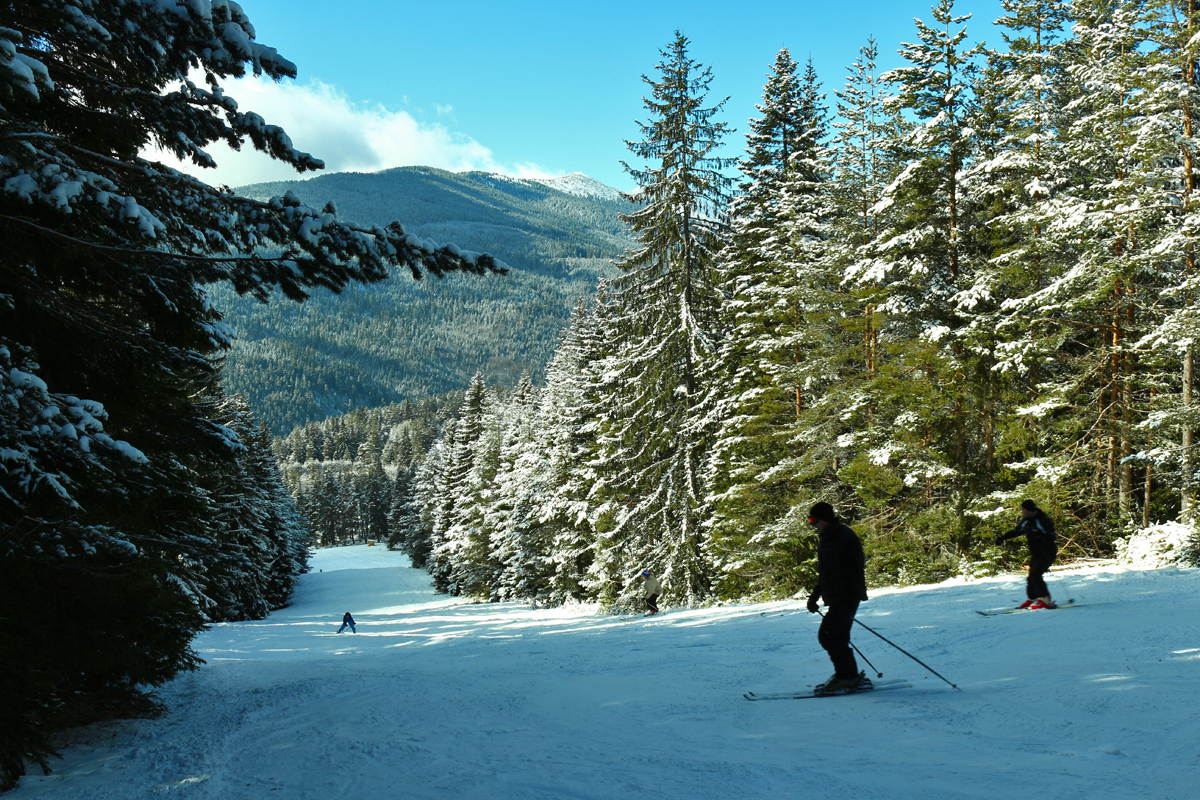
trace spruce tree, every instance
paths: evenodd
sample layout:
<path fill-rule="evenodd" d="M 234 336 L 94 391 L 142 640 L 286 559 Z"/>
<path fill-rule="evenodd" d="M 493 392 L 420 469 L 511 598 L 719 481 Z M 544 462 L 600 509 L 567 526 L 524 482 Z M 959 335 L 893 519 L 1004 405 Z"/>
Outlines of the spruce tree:
<path fill-rule="evenodd" d="M 906 212 L 887 199 L 889 192 L 905 169 L 906 140 L 914 125 L 903 116 L 893 84 L 877 71 L 878 46 L 872 37 L 859 51 L 837 96 L 838 115 L 831 125 L 835 178 L 828 187 L 833 208 L 830 212 L 831 231 L 826 247 L 826 270 L 811 320 L 816 338 L 806 361 L 810 384 L 806 407 L 800 411 L 795 437 L 806 443 L 797 474 L 808 496 L 833 503 L 849 519 L 867 519 L 856 526 L 862 535 L 871 532 L 870 517 L 887 504 L 903 483 L 889 466 L 869 457 L 872 450 L 884 446 L 890 434 L 887 399 L 903 387 L 903 373 L 891 356 L 902 338 L 891 321 L 893 310 L 886 307 L 885 261 L 871 245 L 884 231 L 897 224 Z"/>
<path fill-rule="evenodd" d="M 444 434 L 447 457 L 439 501 L 440 533 L 435 539 L 431 558 L 437 588 L 457 595 L 479 592 L 486 584 L 487 562 L 489 551 L 487 531 L 482 526 L 481 483 L 480 469 L 485 469 L 485 449 L 489 442 L 487 420 L 490 399 L 481 373 L 477 372 L 468 388 L 458 413 L 457 423 Z"/>
<path fill-rule="evenodd" d="M 1153 25 L 1157 62 L 1171 78 L 1158 96 L 1177 105 L 1174 125 L 1161 131 L 1175 130 L 1178 154 L 1171 160 L 1177 177 L 1163 188 L 1174 201 L 1171 222 L 1160 247 L 1173 255 L 1178 264 L 1172 287 L 1165 292 L 1173 311 L 1149 337 L 1166 358 L 1179 359 L 1178 375 L 1157 412 L 1155 419 L 1177 424 L 1181 433 L 1177 457 L 1162 459 L 1178 474 L 1173 486 L 1179 495 L 1180 521 L 1191 524 L 1194 520 L 1200 461 L 1194 455 L 1194 432 L 1200 423 L 1193 397 L 1196 331 L 1200 326 L 1196 302 L 1197 258 L 1195 234 L 1200 197 L 1200 169 L 1197 136 L 1200 121 L 1200 5 L 1194 0 L 1160 4 Z M 1144 519 L 1150 519 L 1150 489 L 1145 490 Z M 1151 464 L 1147 464 L 1145 482 L 1151 484 Z"/>
<path fill-rule="evenodd" d="M 289 603 L 298 576 L 308 571 L 309 546 L 312 536 L 293 498 L 284 484 L 279 464 L 273 449 L 270 431 L 262 420 L 255 420 L 252 428 L 242 438 L 247 447 L 247 472 L 264 506 L 264 527 L 266 532 L 267 548 L 259 557 L 265 564 L 264 598 L 269 609 L 274 610 L 284 607 Z"/>
<path fill-rule="evenodd" d="M 971 160 L 973 143 L 966 111 L 980 47 L 965 48 L 967 15 L 955 15 L 953 0 L 941 0 L 932 7 L 932 25 L 916 20 L 918 42 L 904 44 L 900 52 L 910 63 L 882 77 L 897 88 L 897 104 L 915 123 L 897 144 L 904 166 L 872 210 L 890 212 L 866 249 L 870 258 L 860 259 L 845 278 L 873 300 L 877 358 L 856 408 L 865 418 L 843 441 L 853 444 L 852 461 L 841 470 L 864 504 L 877 507 L 909 548 L 949 569 L 966 543 L 965 490 L 978 467 L 979 409 L 974 390 L 975 354 L 961 335 L 968 313 L 960 292 L 972 284 L 975 257 L 963 244 L 971 224 L 960 176 Z M 903 501 L 906 517 L 903 521 L 883 511 L 883 505 Z"/>
<path fill-rule="evenodd" d="M 1143 420 L 1161 418 L 1163 400 L 1179 395 L 1178 348 L 1194 335 L 1195 323 L 1189 312 L 1190 283 L 1188 254 L 1193 224 L 1182 210 L 1189 179 L 1187 146 L 1180 148 L 1195 92 L 1194 77 L 1185 77 L 1193 47 L 1188 19 L 1175 9 L 1150 3 L 1105 4 L 1077 1 L 1072 75 L 1084 90 L 1074 105 L 1079 112 L 1064 135 L 1064 154 L 1087 177 L 1072 187 L 1067 199 L 1074 212 L 1060 226 L 1080 242 L 1076 265 L 1044 293 L 1061 312 L 1054 316 L 1072 329 L 1068 335 L 1076 344 L 1075 381 L 1061 392 L 1073 405 L 1090 408 L 1093 413 L 1079 420 L 1062 447 L 1072 452 L 1074 494 L 1094 541 L 1108 542 L 1125 527 L 1141 523 L 1148 516 L 1145 487 L 1154 480 L 1155 458 L 1145 455 L 1152 448 L 1155 426 Z"/>
<path fill-rule="evenodd" d="M 419 532 L 419 509 L 415 508 L 413 486 L 414 476 L 408 469 L 398 468 L 393 480 L 391 506 L 387 519 L 388 529 L 388 549 L 400 549 L 409 555 L 411 564 L 418 568 L 423 567 L 428 553 L 421 552 Z"/>
<path fill-rule="evenodd" d="M 550 527 L 543 520 L 543 509 L 547 502 L 550 488 L 545 453 L 540 447 L 536 424 L 540 399 L 528 372 L 524 370 L 517 386 L 499 411 L 504 432 L 499 464 L 489 496 L 485 524 L 491 535 L 492 559 L 497 570 L 491 581 L 490 599 L 527 599 L 535 602 L 548 601 L 550 577 L 553 567 L 550 557 Z"/>
<path fill-rule="evenodd" d="M 1008 52 L 989 51 L 986 66 L 980 71 L 968 109 L 971 129 L 977 132 L 973 162 L 963 171 L 967 213 L 976 222 L 965 236 L 966 248 L 975 255 L 971 284 L 962 292 L 962 307 L 969 307 L 960 338 L 976 356 L 974 380 L 980 424 L 979 465 L 971 491 L 976 507 L 984 516 L 1018 492 L 1035 495 L 1040 505 L 1056 516 L 1063 498 L 1050 482 L 1036 478 L 1054 459 L 1053 429 L 1065 408 L 1047 389 L 1061 377 L 1062 361 L 1054 357 L 1058 330 L 1046 321 L 1037 297 L 1075 263 L 1075 245 L 1067 238 L 1054 235 L 1061 206 L 1075 175 L 1063 153 L 1060 131 L 1067 130 L 1074 82 L 1067 73 L 1066 29 L 1069 3 L 1064 0 L 1005 0 L 1001 23 Z M 981 537 L 987 541 L 995 531 L 984 530 Z M 1025 413 L 1028 408 L 1041 408 L 1041 414 Z"/>
<path fill-rule="evenodd" d="M 722 259 L 725 301 L 722 307 L 723 339 L 715 361 L 711 385 L 716 434 L 708 459 L 708 479 L 713 505 L 710 552 L 720 573 L 718 592 L 733 597 L 752 591 L 789 594 L 802 588 L 808 575 L 803 571 L 812 554 L 807 525 L 789 512 L 804 501 L 796 496 L 794 428 L 803 404 L 803 366 L 813 355 L 805 345 L 813 308 L 813 292 L 824 283 L 819 274 L 828 236 L 825 188 L 831 170 L 822 144 L 828 133 L 819 85 L 810 63 L 802 80 L 786 48 L 777 55 L 759 107 L 763 117 L 751 120 L 746 156 L 739 164 L 745 178 L 733 203 L 732 236 Z"/>
<path fill-rule="evenodd" d="M 450 420 L 445 425 L 442 436 L 433 443 L 414 475 L 413 489 L 416 506 L 419 510 L 419 544 L 413 548 L 415 552 L 427 554 L 423 565 L 432 576 L 434 588 L 441 592 L 448 592 L 451 588 L 450 576 L 452 565 L 450 559 L 444 555 L 446 532 L 449 526 L 449 517 L 455 498 L 447 489 L 447 474 L 451 467 L 450 461 L 456 421 Z"/>
<path fill-rule="evenodd" d="M 688 55 L 689 40 L 678 32 L 659 63 L 657 78 L 642 77 L 652 93 L 643 100 L 650 117 L 640 127 L 643 139 L 626 143 L 634 154 L 648 163 L 642 167 L 624 167 L 639 186 L 640 208 L 624 217 L 640 243 L 618 264 L 623 274 L 612 283 L 613 293 L 601 317 L 605 333 L 614 343 L 614 354 L 605 361 L 606 382 L 598 395 L 600 495 L 604 502 L 596 511 L 603 518 L 600 547 L 612 558 L 604 579 L 619 582 L 623 571 L 646 568 L 663 577 L 665 597 L 687 601 L 707 595 L 712 573 L 704 553 L 703 496 L 700 473 L 706 442 L 696 411 L 703 395 L 703 368 L 713 351 L 719 301 L 714 272 L 716 257 L 728 235 L 725 214 L 730 179 L 722 172 L 733 160 L 716 155 L 728 128 L 716 119 L 725 102 L 705 106 L 713 73 Z"/>
<path fill-rule="evenodd" d="M 538 411 L 539 451 L 545 455 L 543 470 L 546 487 L 540 518 L 547 531 L 552 574 L 549 587 L 551 601 L 557 603 L 597 596 L 612 585 L 597 568 L 595 539 L 591 524 L 594 501 L 593 490 L 597 484 L 594 460 L 597 450 L 597 425 L 592 415 L 596 403 L 598 379 L 595 366 L 603 362 L 611 344 L 602 336 L 594 311 L 608 302 L 607 285 L 601 280 L 592 308 L 579 300 L 546 373 L 547 382 Z"/>

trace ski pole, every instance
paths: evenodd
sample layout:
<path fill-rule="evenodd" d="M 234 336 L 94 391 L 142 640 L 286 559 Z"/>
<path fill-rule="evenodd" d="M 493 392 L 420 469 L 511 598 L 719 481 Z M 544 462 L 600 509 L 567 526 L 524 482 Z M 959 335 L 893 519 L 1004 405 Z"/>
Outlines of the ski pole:
<path fill-rule="evenodd" d="M 866 662 L 872 671 L 876 671 L 877 677 L 882 678 L 884 674 L 876 669 L 874 666 L 859 649 L 858 647 L 851 642 L 851 646 L 863 661 Z"/>
<path fill-rule="evenodd" d="M 884 674 L 876 669 L 874 666 L 852 641 L 850 645 L 863 661 L 867 663 L 870 668 L 877 673 L 877 677 L 882 678 Z M 818 614 L 824 619 L 824 615 L 818 609 Z"/>
<path fill-rule="evenodd" d="M 857 619 L 853 620 L 883 640 L 890 645 L 909 657 L 957 690 L 961 691 L 961 689 L 927 665 L 874 630 Z"/>

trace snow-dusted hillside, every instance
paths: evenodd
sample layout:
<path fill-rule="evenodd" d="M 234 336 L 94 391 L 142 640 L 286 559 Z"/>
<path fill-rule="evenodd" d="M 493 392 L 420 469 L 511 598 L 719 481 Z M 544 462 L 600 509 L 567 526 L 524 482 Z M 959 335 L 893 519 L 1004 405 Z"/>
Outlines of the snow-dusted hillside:
<path fill-rule="evenodd" d="M 535 179 L 536 182 L 569 195 L 594 198 L 611 201 L 620 201 L 624 197 L 619 191 L 578 171 L 561 176 L 547 179 Z"/>
<path fill-rule="evenodd" d="M 275 302 L 265 305 L 217 284 L 208 293 L 239 335 L 224 362 L 224 386 L 243 395 L 276 435 L 285 435 L 298 425 L 345 413 L 356 407 L 377 407 L 465 388 L 477 371 L 491 384 L 513 387 L 525 369 L 539 382 L 559 342 L 561 331 L 581 297 L 590 297 L 599 278 L 616 274 L 612 265 L 633 243 L 620 214 L 630 208 L 615 190 L 582 175 L 570 175 L 545 183 L 480 172 L 452 173 L 425 167 L 403 167 L 372 174 L 336 173 L 303 180 L 239 187 L 244 195 L 261 200 L 291 192 L 318 209 L 333 201 L 341 217 L 374 226 L 400 220 L 407 231 L 421 238 L 495 255 L 513 268 L 506 277 L 450 276 L 445 280 L 412 281 L 408 275 L 370 286 L 352 286 L 340 295 L 318 290 L 306 303 Z"/>
<path fill-rule="evenodd" d="M 258 622 L 217 625 L 195 642 L 208 665 L 161 690 L 173 713 L 161 720 L 114 723 L 76 732 L 51 776 L 28 775 L 10 797 L 84 800 L 146 798 L 555 798 L 819 798 L 823 800 L 997 798 L 1190 800 L 1200 784 L 1200 571 L 1183 569 L 1136 571 L 1114 566 L 1054 571 L 1048 579 L 1057 598 L 1076 597 L 1076 608 L 983 618 L 973 610 L 1007 606 L 1024 597 L 1019 576 L 874 593 L 859 617 L 960 686 L 956 691 L 868 632 L 856 627 L 855 642 L 887 678 L 909 677 L 914 688 L 841 698 L 749 703 L 741 692 L 795 688 L 825 678 L 831 670 L 815 639 L 818 620 L 795 602 L 668 612 L 657 619 L 621 622 L 585 608 L 534 610 L 518 605 L 471 605 L 431 593 L 427 577 L 379 547 L 319 551 L 291 607 Z M 359 633 L 334 633 L 346 610 L 356 614 Z"/>

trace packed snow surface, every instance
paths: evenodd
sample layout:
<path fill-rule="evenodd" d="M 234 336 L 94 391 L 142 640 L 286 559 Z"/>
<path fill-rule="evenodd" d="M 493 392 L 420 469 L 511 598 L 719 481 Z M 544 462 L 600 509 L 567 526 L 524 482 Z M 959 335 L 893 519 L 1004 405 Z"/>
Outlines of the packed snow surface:
<path fill-rule="evenodd" d="M 863 628 L 855 626 L 855 642 L 886 679 L 910 678 L 913 688 L 832 698 L 747 702 L 741 694 L 801 688 L 828 677 L 830 664 L 816 642 L 818 619 L 797 602 L 667 610 L 657 618 L 619 621 L 588 607 L 535 610 L 520 604 L 472 604 L 432 593 L 427 576 L 383 548 L 358 546 L 318 551 L 290 606 L 263 621 L 216 625 L 194 642 L 207 665 L 172 682 L 159 692 L 172 711 L 163 720 L 110 723 L 73 732 L 48 778 L 35 769 L 8 798 L 385 798 L 699 799 L 780 798 L 915 800 L 966 798 L 1194 800 L 1200 775 L 1200 570 L 1175 568 L 1139 571 L 1115 564 L 1053 571 L 1047 578 L 1056 599 L 1076 598 L 1075 608 L 982 617 L 973 611 L 1015 606 L 1024 596 L 1021 576 L 874 592 L 858 618 L 961 687 L 956 690 Z M 335 633 L 346 610 L 355 616 L 359 633 Z"/>

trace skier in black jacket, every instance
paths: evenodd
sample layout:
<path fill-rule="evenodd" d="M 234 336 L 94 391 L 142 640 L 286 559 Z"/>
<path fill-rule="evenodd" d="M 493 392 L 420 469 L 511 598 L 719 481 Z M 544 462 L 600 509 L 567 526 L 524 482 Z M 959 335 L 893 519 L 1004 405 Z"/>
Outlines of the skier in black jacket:
<path fill-rule="evenodd" d="M 818 584 L 806 603 L 809 612 L 818 613 L 818 600 L 823 598 L 828 607 L 819 629 L 818 640 L 833 662 L 835 673 L 829 680 L 817 687 L 818 692 L 860 688 L 867 680 L 858 670 L 850 642 L 850 632 L 859 603 L 867 599 L 865 576 L 865 559 L 861 542 L 855 532 L 840 521 L 829 503 L 819 502 L 811 508 L 808 520 L 819 533 L 818 556 Z"/>
<path fill-rule="evenodd" d="M 1027 580 L 1027 599 L 1019 608 L 1057 608 L 1043 577 L 1057 557 L 1057 547 L 1054 526 L 1051 520 L 1032 500 L 1026 499 L 1021 504 L 1022 521 L 1008 533 L 998 536 L 995 541 L 998 545 L 1009 539 L 1024 535 L 1027 541 L 1029 552 L 1029 574 Z"/>

